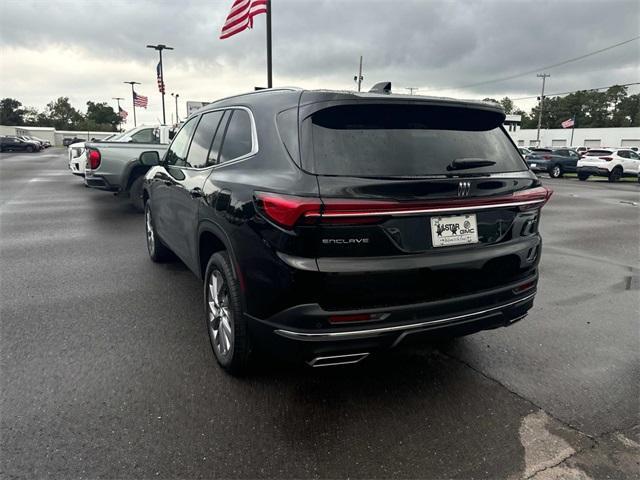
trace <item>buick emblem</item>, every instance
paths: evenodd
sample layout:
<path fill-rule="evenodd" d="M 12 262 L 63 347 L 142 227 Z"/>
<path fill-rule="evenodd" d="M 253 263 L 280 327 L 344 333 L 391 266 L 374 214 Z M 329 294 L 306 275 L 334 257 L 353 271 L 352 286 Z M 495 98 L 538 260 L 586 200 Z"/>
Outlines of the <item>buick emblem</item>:
<path fill-rule="evenodd" d="M 466 197 L 469 195 L 471 187 L 471 183 L 466 181 L 463 181 L 458 183 L 458 197 Z"/>

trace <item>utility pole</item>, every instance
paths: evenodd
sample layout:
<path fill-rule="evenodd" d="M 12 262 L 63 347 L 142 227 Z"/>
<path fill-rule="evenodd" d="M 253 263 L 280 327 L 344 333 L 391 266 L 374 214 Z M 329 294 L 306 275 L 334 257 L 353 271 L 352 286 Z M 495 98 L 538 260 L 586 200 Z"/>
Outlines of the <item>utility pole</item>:
<path fill-rule="evenodd" d="M 415 90 L 416 92 L 418 89 L 418 87 L 405 87 L 408 91 L 409 89 L 410 95 L 413 95 Z"/>
<path fill-rule="evenodd" d="M 131 84 L 132 98 L 133 113 L 134 123 L 134 127 L 138 126 L 137 125 L 136 120 L 135 99 L 134 85 L 137 84 L 141 84 L 140 82 L 130 81 L 126 81 L 122 83 Z"/>
<path fill-rule="evenodd" d="M 544 102 L 544 94 L 546 78 L 552 75 L 544 73 L 542 74 L 537 74 L 537 78 L 542 78 L 542 89 L 540 98 L 539 109 L 538 121 L 537 132 L 537 137 L 536 142 L 538 147 L 540 147 L 540 131 L 541 127 L 542 117 Z"/>
<path fill-rule="evenodd" d="M 148 45 L 145 47 L 157 50 L 159 53 L 159 62 L 157 71 L 158 75 L 158 84 L 162 97 L 163 124 L 166 124 L 165 106 L 165 102 L 164 98 L 165 94 L 165 89 L 163 73 L 163 65 L 162 50 L 173 50 L 173 47 L 170 47 L 163 44 L 159 44 L 157 45 Z"/>
<path fill-rule="evenodd" d="M 359 67 L 359 71 L 357 76 L 354 76 L 354 81 L 357 83 L 358 89 L 357 91 L 360 92 L 361 90 L 361 83 L 363 79 L 362 70 L 362 66 L 363 58 L 364 57 L 360 56 Z"/>
<path fill-rule="evenodd" d="M 179 94 L 177 93 L 171 93 L 171 96 L 175 98 L 175 112 L 176 124 L 179 123 L 178 108 L 178 100 Z"/>

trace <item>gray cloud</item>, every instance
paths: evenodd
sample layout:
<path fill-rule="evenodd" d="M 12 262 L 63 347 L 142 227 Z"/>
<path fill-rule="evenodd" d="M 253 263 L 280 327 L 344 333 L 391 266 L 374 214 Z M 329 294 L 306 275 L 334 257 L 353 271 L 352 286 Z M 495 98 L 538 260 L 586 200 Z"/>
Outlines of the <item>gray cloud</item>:
<path fill-rule="evenodd" d="M 416 86 L 423 92 L 439 94 L 455 87 L 510 75 L 596 50 L 639 34 L 640 3 L 636 1 L 479 1 L 273 0 L 274 74 L 276 84 L 295 82 L 316 87 L 352 88 L 359 54 L 364 55 L 366 85 L 389 78 L 399 87 Z M 153 83 L 153 69 L 158 57 L 144 45 L 160 42 L 175 46 L 175 51 L 167 53 L 167 83 L 179 78 L 177 88 L 197 96 L 198 88 L 207 89 L 198 97 L 207 99 L 218 92 L 243 91 L 262 81 L 265 65 L 263 16 L 256 18 L 255 29 L 220 42 L 218 34 L 232 0 L 216 0 L 181 2 L 149 1 L 40 1 L 4 0 L 0 13 L 0 46 L 6 51 L 17 48 L 35 52 L 49 46 L 61 52 L 71 49 L 111 66 L 93 75 L 75 77 L 73 70 L 83 65 L 63 67 L 74 82 L 67 82 L 89 98 L 122 81 L 123 69 L 113 67 L 118 63 L 136 65 L 151 72 L 145 82 Z M 639 41 L 550 71 L 549 91 L 562 91 L 636 81 L 639 76 Z M 540 83 L 534 74 L 520 78 L 454 92 L 467 97 L 536 95 Z M 38 98 L 28 81 L 21 82 L 22 92 L 13 91 L 11 79 L 21 74 L 3 60 L 2 88 L 18 98 Z M 51 74 L 52 82 L 61 82 L 60 75 Z"/>

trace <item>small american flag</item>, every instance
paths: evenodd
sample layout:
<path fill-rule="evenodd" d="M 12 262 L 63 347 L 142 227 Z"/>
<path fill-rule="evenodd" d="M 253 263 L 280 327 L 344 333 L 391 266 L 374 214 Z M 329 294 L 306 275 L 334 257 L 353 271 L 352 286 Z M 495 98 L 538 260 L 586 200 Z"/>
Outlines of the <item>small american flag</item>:
<path fill-rule="evenodd" d="M 123 121 L 127 121 L 126 120 L 128 116 L 128 112 L 123 109 L 120 107 L 119 106 L 119 110 L 118 114 Z"/>
<path fill-rule="evenodd" d="M 231 10 L 222 28 L 221 32 L 220 39 L 224 39 L 234 35 L 248 28 L 253 28 L 253 16 L 267 12 L 267 0 L 234 0 Z"/>
<path fill-rule="evenodd" d="M 574 126 L 575 122 L 575 118 L 570 118 L 561 123 L 562 128 L 570 128 Z"/>
<path fill-rule="evenodd" d="M 163 79 L 163 74 L 162 69 L 160 61 L 157 65 L 157 81 L 159 92 L 164 94 L 165 92 L 165 87 Z"/>
<path fill-rule="evenodd" d="M 137 94 L 134 90 L 133 95 L 133 100 L 134 106 L 145 108 L 147 108 L 148 101 L 148 97 L 141 95 Z"/>

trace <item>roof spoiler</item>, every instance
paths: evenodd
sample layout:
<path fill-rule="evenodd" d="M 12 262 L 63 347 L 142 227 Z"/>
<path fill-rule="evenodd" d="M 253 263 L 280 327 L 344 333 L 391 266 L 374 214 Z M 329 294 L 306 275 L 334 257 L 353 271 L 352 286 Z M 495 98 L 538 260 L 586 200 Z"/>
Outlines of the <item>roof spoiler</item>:
<path fill-rule="evenodd" d="M 379 82 L 374 85 L 369 91 L 371 93 L 391 94 L 391 82 Z"/>

